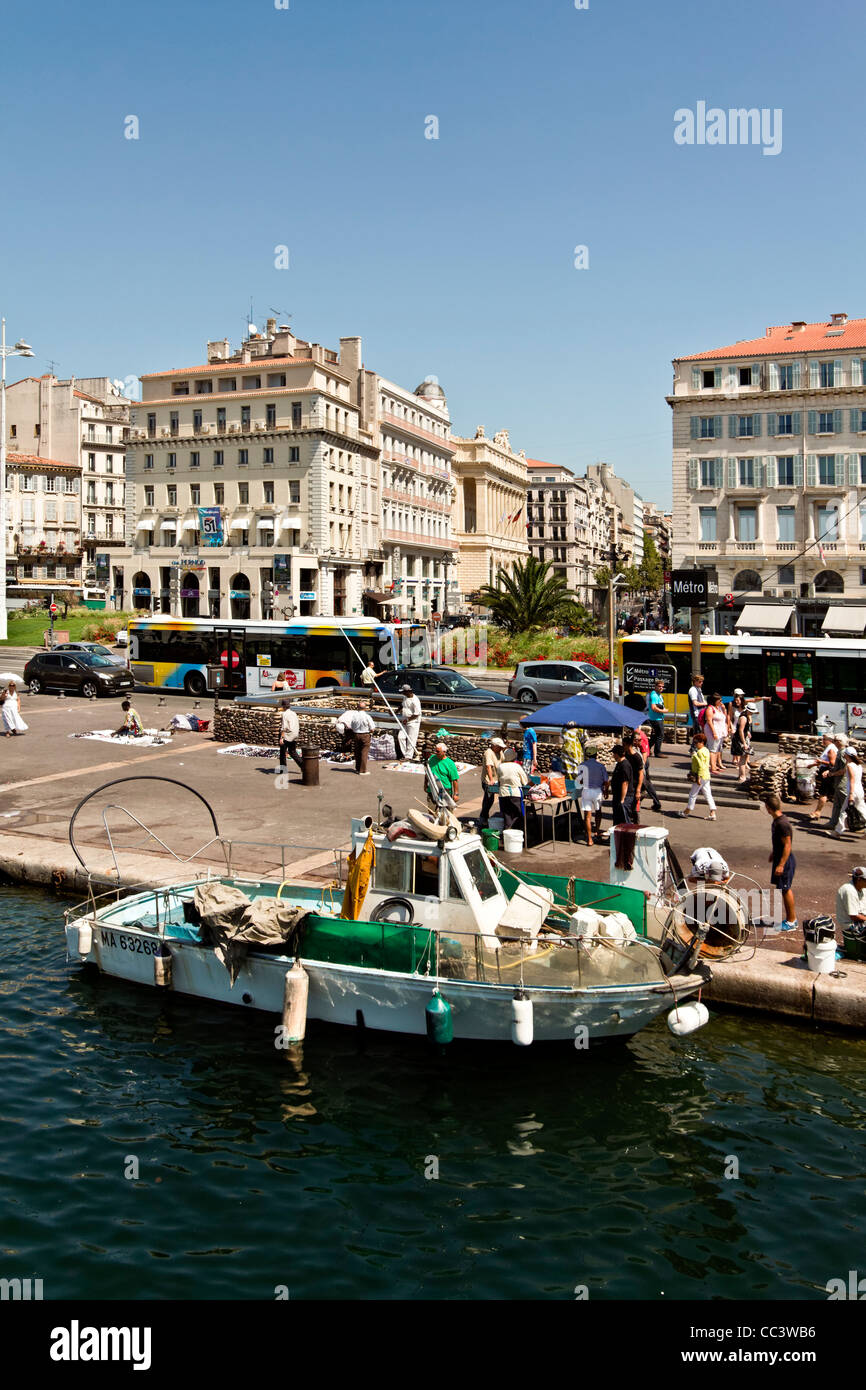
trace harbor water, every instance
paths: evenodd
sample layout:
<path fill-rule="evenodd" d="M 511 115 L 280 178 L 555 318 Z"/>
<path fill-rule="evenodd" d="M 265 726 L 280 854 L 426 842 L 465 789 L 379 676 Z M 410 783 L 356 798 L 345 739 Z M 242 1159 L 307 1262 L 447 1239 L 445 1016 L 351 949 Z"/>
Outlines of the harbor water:
<path fill-rule="evenodd" d="M 825 1299 L 827 1282 L 862 1263 L 865 1072 L 859 1038 L 714 1012 L 706 1029 L 678 1041 L 660 1021 L 628 1044 L 582 1053 L 571 1048 L 453 1047 L 439 1056 L 425 1042 L 312 1025 L 302 1049 L 285 1053 L 274 1046 L 277 1018 L 136 988 L 66 961 L 61 899 L 1 887 L 2 955 L 0 962 L 0 1278 L 42 1278 L 45 1298 L 246 1299 L 532 1298 L 537 1299 Z"/>

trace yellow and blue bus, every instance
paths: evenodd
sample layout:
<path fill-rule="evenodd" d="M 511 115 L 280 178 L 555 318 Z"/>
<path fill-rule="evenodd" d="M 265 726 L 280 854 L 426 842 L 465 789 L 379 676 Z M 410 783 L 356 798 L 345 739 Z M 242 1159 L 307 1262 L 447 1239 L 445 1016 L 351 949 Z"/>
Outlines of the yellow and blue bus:
<path fill-rule="evenodd" d="M 718 691 L 727 703 L 736 687 L 743 689 L 748 697 L 762 697 L 752 724 L 755 734 L 773 736 L 783 732 L 810 732 L 831 722 L 837 732 L 852 732 L 862 727 L 866 716 L 866 666 L 863 640 L 827 637 L 813 638 L 742 634 L 701 637 L 701 665 L 707 697 Z M 691 684 L 692 660 L 691 637 L 649 631 L 620 638 L 617 654 L 617 670 L 627 705 L 638 708 L 651 684 L 651 672 L 660 666 L 676 668 L 677 710 L 680 723 L 688 716 L 687 692 Z M 666 679 L 665 705 L 673 709 L 672 680 Z"/>
<path fill-rule="evenodd" d="M 430 665 L 429 639 L 425 626 L 408 623 L 385 623 L 375 619 L 302 618 L 282 621 L 260 620 L 185 619 L 160 616 L 132 620 L 129 624 L 129 664 L 136 681 L 143 686 L 177 689 L 195 697 L 218 691 L 235 695 L 266 693 L 280 676 L 289 688 L 299 690 L 358 684 L 362 668 L 372 659 L 378 671 L 399 666 Z"/>

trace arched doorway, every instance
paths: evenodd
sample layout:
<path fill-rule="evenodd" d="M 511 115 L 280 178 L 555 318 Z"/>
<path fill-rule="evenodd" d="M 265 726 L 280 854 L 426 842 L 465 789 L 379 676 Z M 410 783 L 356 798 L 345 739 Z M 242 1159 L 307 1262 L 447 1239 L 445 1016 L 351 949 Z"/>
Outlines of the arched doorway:
<path fill-rule="evenodd" d="M 152 595 L 151 580 L 145 572 L 139 572 L 134 575 L 132 583 L 132 590 L 133 608 L 150 612 L 152 608 Z"/>
<path fill-rule="evenodd" d="M 194 618 L 199 616 L 200 589 L 198 575 L 191 570 L 183 574 L 181 582 L 181 612 L 183 617 Z"/>
<path fill-rule="evenodd" d="M 837 572 L 827 569 L 817 571 L 814 581 L 815 594 L 840 594 L 844 592 L 844 580 Z"/>
<path fill-rule="evenodd" d="M 733 585 L 735 593 L 745 593 L 754 591 L 761 592 L 762 588 L 762 582 L 760 574 L 753 570 L 745 570 L 736 574 L 734 578 Z"/>
<path fill-rule="evenodd" d="M 230 597 L 231 617 L 237 619 L 250 619 L 250 581 L 246 575 L 237 572 L 230 580 Z"/>

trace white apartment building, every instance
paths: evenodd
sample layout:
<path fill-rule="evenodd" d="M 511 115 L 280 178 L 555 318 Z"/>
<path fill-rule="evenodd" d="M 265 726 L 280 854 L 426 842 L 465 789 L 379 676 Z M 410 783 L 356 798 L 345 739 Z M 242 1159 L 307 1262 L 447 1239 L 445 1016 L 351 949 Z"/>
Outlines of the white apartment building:
<path fill-rule="evenodd" d="M 205 364 L 143 375 L 141 401 L 134 409 L 127 455 L 127 542 L 125 587 L 136 607 L 183 615 L 240 618 L 285 615 L 362 613 L 370 558 L 381 553 L 378 442 L 361 421 L 365 383 L 359 338 L 341 338 L 339 353 L 297 338 L 288 326 L 269 318 L 265 334 L 253 330 L 234 353 L 227 339 L 209 342 Z M 264 603 L 266 580 L 277 588 L 272 611 Z"/>
<path fill-rule="evenodd" d="M 798 612 L 797 625 L 804 636 L 818 632 L 828 605 L 866 598 L 866 319 L 853 320 L 838 312 L 825 322 L 796 321 L 766 329 L 765 336 L 674 359 L 673 394 L 667 398 L 673 413 L 673 565 L 706 567 L 715 573 L 720 593 L 733 592 L 737 611 L 746 599 L 760 595 Z M 777 628 L 782 630 L 789 619 L 780 613 Z"/>
<path fill-rule="evenodd" d="M 368 592 L 368 601 L 409 617 L 427 618 L 455 604 L 457 587 L 455 542 L 452 533 L 453 479 L 451 474 L 456 442 L 451 440 L 447 400 L 436 378 L 428 377 L 412 392 L 376 374 L 373 392 L 362 391 L 362 399 L 376 405 L 375 416 L 367 418 L 367 424 L 379 444 L 381 465 L 381 550 L 373 557 L 382 561 L 382 590 Z"/>
<path fill-rule="evenodd" d="M 473 439 L 455 437 L 456 452 L 453 459 L 455 490 L 453 519 L 454 539 L 458 547 L 458 581 L 461 598 L 476 593 L 484 584 L 494 584 L 498 571 L 512 572 L 517 561 L 526 559 L 530 553 L 527 538 L 527 492 L 529 473 L 526 455 L 512 450 L 507 429 L 498 431 L 491 440 L 486 437 L 483 426 L 479 426 Z"/>
<path fill-rule="evenodd" d="M 108 378 L 59 380 L 50 373 L 38 378 L 25 378 L 7 387 L 7 449 L 40 459 L 72 465 L 74 473 L 81 475 L 81 486 L 76 490 L 75 541 L 74 563 L 83 559 L 83 582 L 108 592 L 115 583 L 111 560 L 113 550 L 124 545 L 125 492 L 124 461 L 131 405 Z M 64 520 L 71 509 L 69 497 L 63 504 L 65 539 L 60 542 L 68 564 L 71 554 L 73 522 Z M 44 537 L 47 549 L 52 536 Z"/>

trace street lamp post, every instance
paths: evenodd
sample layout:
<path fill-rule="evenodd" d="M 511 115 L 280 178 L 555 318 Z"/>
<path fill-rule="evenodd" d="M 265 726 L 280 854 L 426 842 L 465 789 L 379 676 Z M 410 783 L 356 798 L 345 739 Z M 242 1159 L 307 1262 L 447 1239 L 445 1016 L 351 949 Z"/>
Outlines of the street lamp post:
<path fill-rule="evenodd" d="M 0 322 L 0 640 L 6 640 L 8 633 L 6 599 L 6 557 L 7 539 L 6 516 L 6 360 L 8 356 L 20 355 L 26 357 L 34 357 L 33 349 L 25 342 L 19 339 L 13 347 L 6 348 L 6 322 L 4 317 Z"/>
<path fill-rule="evenodd" d="M 614 697 L 614 657 L 615 635 L 615 622 L 614 603 L 617 585 L 625 582 L 625 577 L 621 575 L 615 575 L 611 572 L 609 577 L 608 592 L 608 625 L 609 647 L 609 698 L 613 703 Z"/>

